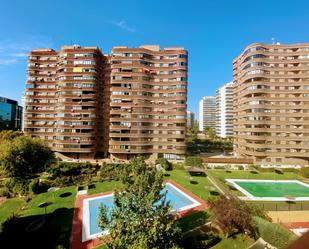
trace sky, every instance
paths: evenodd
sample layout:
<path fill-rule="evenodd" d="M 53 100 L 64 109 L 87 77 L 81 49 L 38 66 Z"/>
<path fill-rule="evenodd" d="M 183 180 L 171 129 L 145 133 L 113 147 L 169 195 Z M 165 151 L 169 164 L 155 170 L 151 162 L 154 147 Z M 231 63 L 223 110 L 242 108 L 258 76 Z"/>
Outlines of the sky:
<path fill-rule="evenodd" d="M 27 59 L 27 53 L 34 48 L 50 47 L 59 50 L 60 46 L 76 44 L 83 46 L 99 46 L 105 53 L 109 53 L 112 47 L 118 45 L 133 47 L 137 47 L 143 44 L 158 44 L 162 47 L 175 46 L 181 46 L 188 50 L 189 54 L 188 99 L 188 109 L 198 114 L 198 102 L 204 96 L 214 95 L 218 87 L 232 80 L 232 62 L 243 50 L 246 46 L 254 42 L 272 43 L 274 38 L 276 42 L 285 43 L 309 43 L 309 0 L 252 0 L 248 1 L 240 0 L 199 0 L 164 0 L 160 1 L 150 0 L 115 0 L 111 1 L 103 0 L 55 0 L 51 1 L 39 0 L 1 0 L 0 31 L 0 96 L 11 98 L 20 101 L 25 88 Z"/>

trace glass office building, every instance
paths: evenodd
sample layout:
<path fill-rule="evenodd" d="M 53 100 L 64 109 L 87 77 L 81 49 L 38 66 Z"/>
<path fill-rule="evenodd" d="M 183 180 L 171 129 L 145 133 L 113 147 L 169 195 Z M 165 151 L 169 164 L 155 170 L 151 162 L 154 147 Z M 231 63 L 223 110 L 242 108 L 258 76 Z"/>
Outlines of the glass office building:
<path fill-rule="evenodd" d="M 18 102 L 14 100 L 9 99 L 2 97 L 0 97 L 0 131 L 5 130 L 21 130 L 22 126 L 22 107 L 18 105 Z"/>

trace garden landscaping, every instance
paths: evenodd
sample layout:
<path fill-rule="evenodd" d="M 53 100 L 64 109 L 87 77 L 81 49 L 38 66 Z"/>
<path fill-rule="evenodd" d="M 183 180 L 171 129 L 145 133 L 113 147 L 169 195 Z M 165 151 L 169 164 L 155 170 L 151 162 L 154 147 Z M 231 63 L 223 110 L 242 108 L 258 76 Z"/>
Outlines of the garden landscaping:
<path fill-rule="evenodd" d="M 2 231 L 0 234 L 0 243 L 16 243 L 16 247 L 23 248 L 27 245 L 31 245 L 31 248 L 47 248 L 69 248 L 69 242 L 70 238 L 75 199 L 77 191 L 76 185 L 81 186 L 89 186 L 88 190 L 88 194 L 94 194 L 117 190 L 121 185 L 114 170 L 119 166 L 108 166 L 110 170 L 104 171 L 99 177 L 94 170 L 82 170 L 92 177 L 88 178 L 81 176 L 80 171 L 76 171 L 68 167 L 65 167 L 75 172 L 76 178 L 70 178 L 69 176 L 62 176 L 59 171 L 55 170 L 60 178 L 64 177 L 66 180 L 56 180 L 63 185 L 75 182 L 76 186 L 63 187 L 56 191 L 52 192 L 46 192 L 32 195 L 27 199 L 19 197 L 9 198 L 2 204 L 0 204 L 0 223 L 2 223 Z M 207 201 L 209 198 L 219 196 L 219 192 L 214 187 L 206 176 L 190 175 L 183 167 L 178 165 L 173 170 L 165 172 L 164 180 L 171 179 L 186 189 L 202 199 Z M 218 180 L 220 186 L 235 195 L 242 195 L 239 191 L 231 189 L 226 183 L 224 179 L 228 178 L 247 179 L 293 179 L 305 181 L 300 175 L 294 172 L 285 172 L 282 174 L 271 172 L 263 172 L 253 173 L 241 170 L 228 172 L 223 169 L 208 169 L 206 173 Z M 232 248 L 247 248 L 254 241 L 248 237 L 239 234 L 228 238 L 220 235 L 220 242 L 211 248 L 219 249 L 234 245 Z M 180 226 L 189 230 L 205 223 L 209 218 L 208 212 L 191 215 L 183 218 L 179 222 Z M 29 224 L 41 219 L 46 219 L 46 222 L 40 230 L 29 232 L 25 232 Z M 267 203 L 257 203 L 266 209 L 271 205 L 275 206 L 279 209 L 283 206 L 288 206 L 286 202 L 279 207 L 277 202 L 269 202 Z M 44 209 L 37 206 L 43 202 L 48 202 L 51 204 L 47 208 L 47 216 Z M 307 203 L 302 202 L 302 208 L 307 208 Z M 66 170 L 62 170 L 64 175 L 69 174 Z M 84 181 L 78 181 L 81 177 Z M 16 236 L 21 239 L 16 240 Z M 46 174 L 44 178 L 46 181 Z"/>

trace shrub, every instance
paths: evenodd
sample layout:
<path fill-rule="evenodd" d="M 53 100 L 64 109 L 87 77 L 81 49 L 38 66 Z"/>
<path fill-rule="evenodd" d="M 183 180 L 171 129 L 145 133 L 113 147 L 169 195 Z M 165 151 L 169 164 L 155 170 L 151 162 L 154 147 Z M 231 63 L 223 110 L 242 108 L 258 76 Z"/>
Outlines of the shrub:
<path fill-rule="evenodd" d="M 24 196 L 28 194 L 28 187 L 29 181 L 27 180 L 15 177 L 12 177 L 5 181 L 5 186 L 14 196 L 18 195 L 20 196 Z"/>
<path fill-rule="evenodd" d="M 238 170 L 244 170 L 244 166 L 240 165 L 238 166 Z"/>
<path fill-rule="evenodd" d="M 203 167 L 203 162 L 201 158 L 200 157 L 190 156 L 188 157 L 186 157 L 185 161 L 185 165 L 188 166 Z"/>
<path fill-rule="evenodd" d="M 169 171 L 173 169 L 172 163 L 171 163 L 165 158 L 158 158 L 155 163 L 158 164 L 159 164 L 167 171 Z"/>
<path fill-rule="evenodd" d="M 32 179 L 29 184 L 28 187 L 29 188 L 29 192 L 33 194 L 37 194 L 40 193 L 40 187 L 39 180 L 37 177 L 36 179 Z"/>
<path fill-rule="evenodd" d="M 309 179 L 309 167 L 302 167 L 300 170 L 300 174 L 304 177 Z"/>
<path fill-rule="evenodd" d="M 286 248 L 293 241 L 297 238 L 294 234 L 283 228 L 280 225 L 272 223 L 259 217 L 253 217 L 254 225 L 255 226 L 260 237 L 261 237 L 266 241 L 279 249 Z"/>
<path fill-rule="evenodd" d="M 100 175 L 101 179 L 108 180 L 118 180 L 120 175 L 124 168 L 130 166 L 127 164 L 121 164 L 111 163 L 109 164 L 103 163 L 100 170 Z"/>
<path fill-rule="evenodd" d="M 252 218 L 248 207 L 246 203 L 235 197 L 229 199 L 222 195 L 219 198 L 209 199 L 208 202 L 212 212 L 212 220 L 219 225 L 219 226 L 227 235 L 231 235 L 240 232 L 253 232 L 252 222 Z"/>
<path fill-rule="evenodd" d="M 6 187 L 4 187 L 0 189 L 0 197 L 9 197 L 7 198 L 11 197 L 11 195 L 9 189 Z"/>
<path fill-rule="evenodd" d="M 22 181 L 17 181 L 14 186 L 12 190 L 12 191 L 15 195 L 24 196 L 28 195 L 29 191 L 28 186 L 28 181 L 24 180 L 20 180 Z"/>

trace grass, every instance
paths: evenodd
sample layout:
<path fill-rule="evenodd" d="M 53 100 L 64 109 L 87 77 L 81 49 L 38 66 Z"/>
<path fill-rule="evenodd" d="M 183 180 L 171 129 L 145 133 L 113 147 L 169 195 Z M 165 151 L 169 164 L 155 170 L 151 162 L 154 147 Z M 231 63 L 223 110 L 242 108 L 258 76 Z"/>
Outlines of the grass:
<path fill-rule="evenodd" d="M 282 174 L 280 174 L 272 172 L 259 172 L 256 174 L 249 171 L 237 170 L 233 170 L 229 173 L 224 170 L 216 169 L 208 169 L 207 172 L 211 174 L 213 176 L 219 179 L 225 179 L 229 178 L 236 179 L 252 179 L 273 180 L 305 180 L 300 175 L 293 172 L 286 172 Z"/>
<path fill-rule="evenodd" d="M 254 217 L 254 221 L 258 229 L 260 236 L 266 241 L 279 249 L 281 249 L 285 248 L 289 245 L 295 240 L 298 239 L 296 235 L 280 226 L 280 225 L 272 223 L 258 217 Z"/>
<path fill-rule="evenodd" d="M 10 216 L 20 208 L 24 202 L 25 201 L 19 198 L 10 198 L 12 199 L 8 199 L 1 205 L 0 206 L 0 225 L 3 222 Z"/>
<path fill-rule="evenodd" d="M 62 188 L 55 192 L 47 192 L 34 196 L 32 200 L 27 203 L 22 198 L 13 198 L 8 200 L 0 206 L 0 224 L 14 212 L 18 212 L 20 216 L 17 221 L 18 226 L 12 234 L 12 241 L 17 244 L 16 248 L 30 247 L 33 248 L 40 248 L 40 245 L 44 244 L 44 248 L 54 248 L 58 245 L 62 245 L 66 248 L 69 248 L 69 243 L 76 191 L 76 186 Z M 202 199 L 206 201 L 211 197 L 210 188 L 214 185 L 204 176 L 191 176 L 183 169 L 178 168 L 171 171 L 166 172 L 165 179 L 171 179 Z M 208 173 L 222 181 L 217 181 L 226 188 L 229 187 L 223 183 L 224 178 L 255 179 L 295 179 L 302 180 L 301 177 L 294 173 L 277 174 L 272 172 L 261 172 L 257 174 L 248 173 L 243 171 L 234 171 L 228 173 L 223 170 L 208 170 Z M 233 238 L 222 238 L 222 241 L 212 248 L 214 249 L 233 248 L 246 248 L 253 242 L 240 235 Z M 43 202 L 52 202 L 47 208 L 47 221 L 45 225 L 39 232 L 31 234 L 26 233 L 25 228 L 32 222 L 45 217 L 44 212 L 44 208 L 39 208 L 37 205 Z M 110 191 L 113 191 L 121 186 L 119 181 L 109 181 L 99 182 L 95 183 L 93 188 L 88 189 L 88 194 L 93 194 Z M 207 213 L 205 212 L 188 216 L 179 221 L 181 226 L 188 229 L 198 225 L 203 221 L 207 220 Z M 21 206 L 25 206 L 25 210 L 20 210 Z M 106 249 L 102 245 L 100 249 Z M 21 238 L 16 241 L 16 237 Z M 276 205 L 275 201 L 272 205 Z"/>
<path fill-rule="evenodd" d="M 70 187 L 66 187 L 62 188 L 57 191 L 53 192 L 48 192 L 37 195 L 27 204 L 27 208 L 21 213 L 21 216 L 36 215 L 42 215 L 45 213 L 44 208 L 39 208 L 38 205 L 43 202 L 52 202 L 50 203 L 52 204 L 47 207 L 47 213 L 51 213 L 60 208 L 73 208 L 76 194 L 76 188 L 72 186 Z M 65 197 L 63 197 L 59 196 L 66 193 L 71 194 Z"/>
<path fill-rule="evenodd" d="M 88 189 L 88 194 L 94 194 L 106 192 L 111 191 L 113 191 L 117 189 L 121 186 L 121 183 L 119 181 L 111 180 L 112 181 L 108 181 L 98 182 L 93 185 L 96 187 Z"/>
<path fill-rule="evenodd" d="M 238 234 L 233 237 L 229 237 L 229 238 L 222 237 L 222 239 L 219 243 L 212 247 L 210 248 L 213 249 L 247 249 L 250 245 L 254 243 L 255 242 L 251 239 L 241 234 Z"/>
<path fill-rule="evenodd" d="M 188 172 L 184 170 L 178 169 L 176 169 L 172 171 L 168 171 L 167 174 L 170 176 L 166 176 L 165 179 L 170 179 L 174 181 L 182 186 L 197 196 L 204 200 L 207 200 L 211 195 L 209 189 L 208 191 L 208 187 L 213 186 L 211 182 L 204 176 L 192 176 L 191 181 L 189 178 L 190 176 Z"/>

